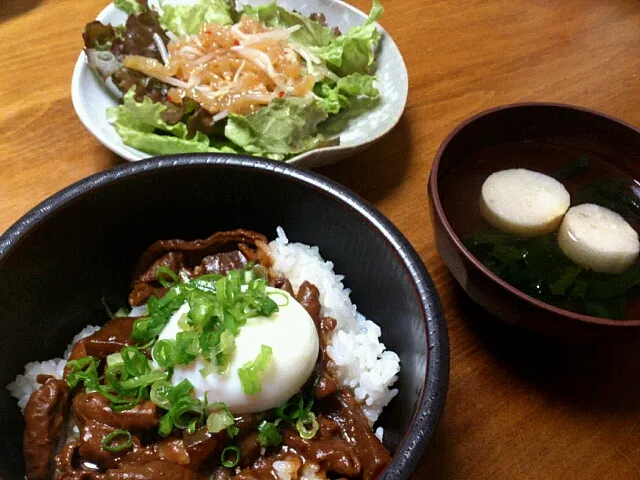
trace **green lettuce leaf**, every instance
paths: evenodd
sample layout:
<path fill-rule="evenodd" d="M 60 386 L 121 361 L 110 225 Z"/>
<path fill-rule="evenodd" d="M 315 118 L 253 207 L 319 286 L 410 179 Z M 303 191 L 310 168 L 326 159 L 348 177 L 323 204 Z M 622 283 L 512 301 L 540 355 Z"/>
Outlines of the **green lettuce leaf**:
<path fill-rule="evenodd" d="M 114 125 L 124 144 L 152 155 L 164 155 L 184 153 L 205 153 L 209 152 L 220 153 L 239 153 L 232 148 L 227 146 L 215 147 L 210 146 L 208 137 L 199 131 L 193 139 L 181 139 L 174 136 L 143 132 L 121 124 L 116 123 Z"/>
<path fill-rule="evenodd" d="M 327 113 L 336 114 L 344 108 L 349 106 L 354 97 L 367 97 L 371 99 L 377 99 L 380 94 L 379 90 L 374 86 L 375 76 L 365 75 L 355 73 L 342 78 L 335 82 L 326 80 L 322 82 L 318 82 L 314 87 L 314 92 L 318 98 L 318 103 Z"/>
<path fill-rule="evenodd" d="M 217 23 L 223 25 L 230 25 L 233 23 L 230 5 L 224 0 L 202 0 L 198 3 L 193 5 L 170 5 L 161 0 L 160 4 L 162 12 L 160 18 L 161 25 L 166 29 L 178 35 L 193 34 L 199 33 L 201 25 L 205 23 Z"/>
<path fill-rule="evenodd" d="M 188 138 L 188 129 L 185 123 L 179 122 L 174 125 L 170 125 L 163 120 L 161 114 L 168 108 L 160 103 L 154 103 L 149 97 L 145 97 L 141 103 L 135 101 L 134 96 L 135 89 L 131 89 L 124 97 L 122 106 L 112 107 L 107 110 L 107 118 L 114 126 L 124 144 L 153 155 L 158 155 L 195 152 L 213 152 L 238 153 L 236 150 L 227 145 L 212 145 L 208 136 L 198 131 L 193 138 Z"/>
<path fill-rule="evenodd" d="M 115 7 L 121 10 L 130 15 L 133 14 L 139 14 L 146 10 L 146 7 L 143 6 L 143 4 L 139 3 L 138 0 L 114 0 L 113 2 Z"/>
<path fill-rule="evenodd" d="M 273 100 L 270 105 L 261 109 L 249 116 L 230 114 L 225 130 L 225 136 L 234 143 L 250 153 L 257 154 L 270 153 L 269 158 L 283 158 L 288 155 L 299 153 L 317 147 L 325 138 L 317 132 L 318 124 L 327 119 L 328 113 L 312 98 L 286 98 Z"/>
<path fill-rule="evenodd" d="M 352 120 L 377 107 L 380 102 L 380 97 L 355 97 L 350 100 L 348 105 L 342 108 L 339 113 L 332 115 L 324 122 L 319 127 L 318 132 L 325 137 L 331 137 L 339 134 L 347 128 Z"/>
<path fill-rule="evenodd" d="M 288 11 L 272 2 L 268 4 L 252 7 L 246 4 L 240 13 L 249 15 L 269 27 L 276 27 L 285 28 L 300 25 L 300 29 L 290 35 L 290 39 L 299 45 L 308 46 L 323 47 L 329 43 L 333 37 L 331 28 L 325 27 L 316 21 L 295 12 Z"/>
<path fill-rule="evenodd" d="M 362 25 L 352 28 L 344 34 L 331 40 L 319 53 L 319 57 L 323 59 L 333 71 L 342 76 L 354 73 L 369 73 L 375 60 L 374 52 L 381 37 L 376 25 L 377 20 L 384 11 L 378 0 L 373 0 L 372 8 L 367 19 Z"/>

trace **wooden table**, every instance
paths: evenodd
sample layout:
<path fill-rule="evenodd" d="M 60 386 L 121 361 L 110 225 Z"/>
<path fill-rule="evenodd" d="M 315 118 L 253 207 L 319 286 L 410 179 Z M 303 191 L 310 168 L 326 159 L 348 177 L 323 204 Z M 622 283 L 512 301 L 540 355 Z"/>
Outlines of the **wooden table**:
<path fill-rule="evenodd" d="M 398 127 L 374 148 L 320 172 L 347 185 L 380 208 L 406 235 L 422 257 L 439 289 L 448 321 L 451 344 L 451 379 L 445 414 L 414 479 L 640 479 L 640 376 L 637 344 L 621 346 L 570 347 L 509 330 L 488 317 L 465 297 L 436 253 L 427 205 L 426 186 L 432 159 L 441 141 L 461 120 L 490 107 L 513 102 L 542 100 L 570 103 L 602 111 L 640 126 L 640 3 L 629 0 L 385 0 L 386 11 L 381 22 L 397 42 L 411 75 L 408 107 Z M 73 111 L 70 98 L 71 72 L 81 49 L 81 28 L 105 6 L 107 0 L 3 0 L 0 10 L 0 93 L 0 232 L 6 229 L 30 208 L 59 189 L 83 177 L 121 162 L 85 130 Z M 368 0 L 352 0 L 359 9 L 369 10 Z"/>

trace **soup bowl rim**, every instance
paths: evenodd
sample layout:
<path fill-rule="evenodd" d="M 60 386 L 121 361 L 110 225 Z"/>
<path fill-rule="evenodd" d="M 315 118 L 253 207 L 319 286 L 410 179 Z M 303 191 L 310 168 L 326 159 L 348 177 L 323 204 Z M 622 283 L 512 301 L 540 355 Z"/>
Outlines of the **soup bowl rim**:
<path fill-rule="evenodd" d="M 457 135 L 477 121 L 496 113 L 507 110 L 533 108 L 553 108 L 567 110 L 571 110 L 601 118 L 631 130 L 640 136 L 640 129 L 613 116 L 587 108 L 563 103 L 547 102 L 518 102 L 499 106 L 484 110 L 470 117 L 461 123 L 447 135 L 441 144 L 434 158 L 429 179 L 429 188 L 431 192 L 432 205 L 444 228 L 447 235 L 454 243 L 456 248 L 464 257 L 470 263 L 485 276 L 511 294 L 530 304 L 554 314 L 591 324 L 621 327 L 635 327 L 640 326 L 640 319 L 620 320 L 602 318 L 574 312 L 554 306 L 528 295 L 499 277 L 488 268 L 467 249 L 452 227 L 442 205 L 438 179 L 440 166 L 443 155 L 451 142 Z"/>

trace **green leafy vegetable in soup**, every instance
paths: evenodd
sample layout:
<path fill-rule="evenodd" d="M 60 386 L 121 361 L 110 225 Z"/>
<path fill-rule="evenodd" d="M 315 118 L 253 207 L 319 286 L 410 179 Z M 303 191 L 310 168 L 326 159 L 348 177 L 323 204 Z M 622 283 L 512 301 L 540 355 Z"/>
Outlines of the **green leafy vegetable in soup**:
<path fill-rule="evenodd" d="M 554 234 L 535 238 L 525 238 L 492 230 L 476 230 L 463 242 L 469 251 L 493 272 L 507 282 L 525 293 L 546 303 L 576 312 L 604 318 L 621 319 L 625 317 L 628 296 L 632 288 L 640 285 L 640 266 L 636 263 L 629 269 L 618 275 L 596 273 L 575 264 L 568 259 L 559 247 Z"/>

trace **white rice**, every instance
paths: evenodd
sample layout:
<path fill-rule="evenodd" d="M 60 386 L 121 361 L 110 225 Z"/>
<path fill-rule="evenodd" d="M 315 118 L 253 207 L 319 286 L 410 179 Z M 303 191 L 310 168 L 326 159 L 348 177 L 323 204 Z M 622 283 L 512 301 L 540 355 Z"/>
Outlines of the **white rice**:
<path fill-rule="evenodd" d="M 143 316 L 146 314 L 147 310 L 146 303 L 145 305 L 132 307 L 131 312 L 130 310 L 129 316 L 131 317 L 136 316 L 134 317 Z"/>
<path fill-rule="evenodd" d="M 381 333 L 379 326 L 359 313 L 350 299 L 350 290 L 345 288 L 342 282 L 343 276 L 335 274 L 332 262 L 326 261 L 320 256 L 318 247 L 289 242 L 282 228 L 278 227 L 277 238 L 268 245 L 274 263 L 273 268 L 275 272 L 288 278 L 296 290 L 306 280 L 317 286 L 320 292 L 321 315 L 336 318 L 337 327 L 330 340 L 327 352 L 335 365 L 333 374 L 340 385 L 351 387 L 371 425 L 376 421 L 382 410 L 398 392 L 390 387 L 395 383 L 400 367 L 399 357 L 394 352 L 386 350 L 384 345 L 379 340 Z M 35 377 L 43 373 L 61 378 L 73 344 L 98 330 L 98 326 L 88 326 L 75 336 L 62 357 L 42 362 L 30 362 L 25 367 L 25 374 L 17 376 L 16 380 L 6 387 L 17 400 L 22 411 L 31 393 L 39 387 Z M 143 315 L 146 307 L 136 307 L 130 315 Z M 382 432 L 379 428 L 375 433 L 381 437 Z"/>
<path fill-rule="evenodd" d="M 297 477 L 297 473 L 301 466 L 300 460 L 296 457 L 292 457 L 291 459 L 281 460 L 275 461 L 272 468 L 279 480 L 295 480 Z"/>
<path fill-rule="evenodd" d="M 359 313 L 350 299 L 350 290 L 344 287 L 342 281 L 344 277 L 335 274 L 332 262 L 323 260 L 317 247 L 298 243 L 290 243 L 282 228 L 277 227 L 277 239 L 269 243 L 270 253 L 274 261 L 273 270 L 289 279 L 296 291 L 305 280 L 318 287 L 320 293 L 321 315 L 336 318 L 337 327 L 326 350 L 336 366 L 333 373 L 339 383 L 352 389 L 371 425 L 376 421 L 382 410 L 397 393 L 397 389 L 389 389 L 396 381 L 400 368 L 398 355 L 391 351 L 385 350 L 385 346 L 379 340 L 381 333 L 380 327 Z"/>
<path fill-rule="evenodd" d="M 62 358 L 56 358 L 41 362 L 31 362 L 25 365 L 23 374 L 16 377 L 15 381 L 6 386 L 12 396 L 18 399 L 18 405 L 23 412 L 31 394 L 40 387 L 37 381 L 37 376 L 42 374 L 51 375 L 57 378 L 62 378 L 64 368 L 70 355 L 74 344 L 78 341 L 94 333 L 101 328 L 97 326 L 87 326 L 79 333 L 74 337 L 72 341 L 67 347 Z"/>

